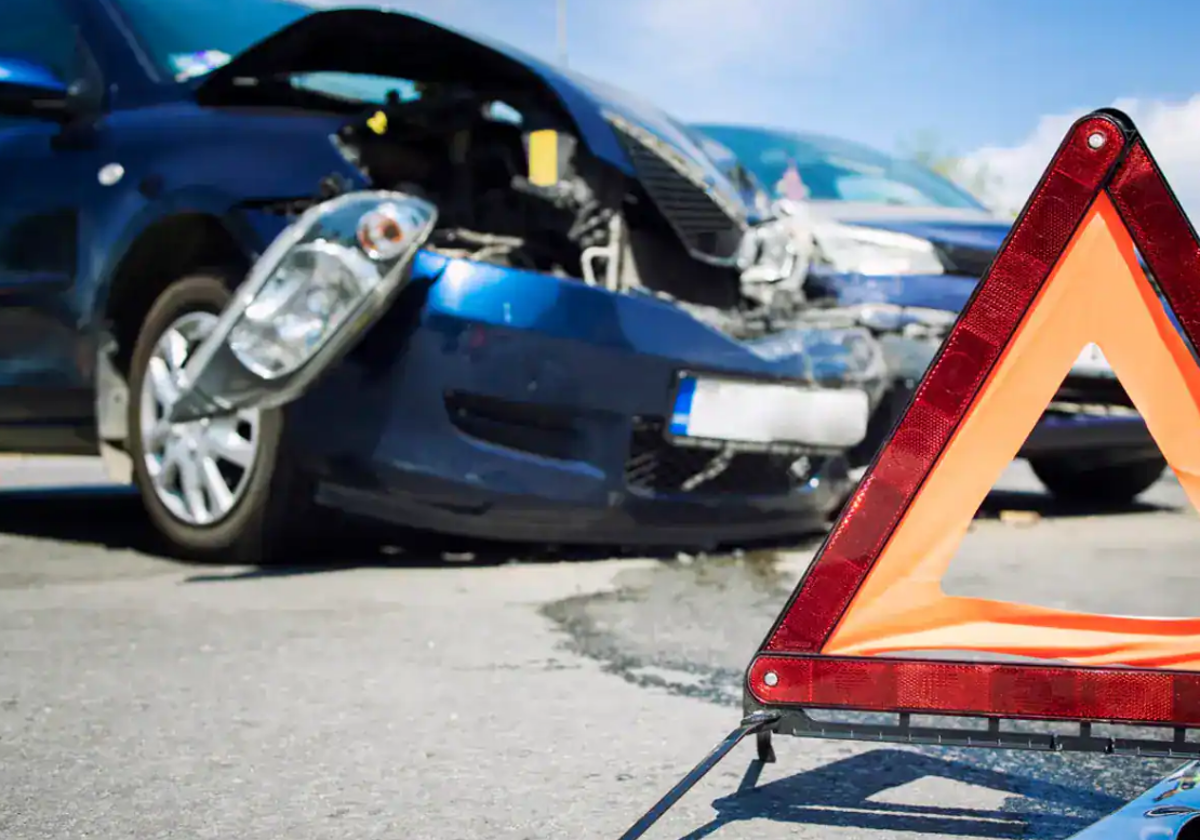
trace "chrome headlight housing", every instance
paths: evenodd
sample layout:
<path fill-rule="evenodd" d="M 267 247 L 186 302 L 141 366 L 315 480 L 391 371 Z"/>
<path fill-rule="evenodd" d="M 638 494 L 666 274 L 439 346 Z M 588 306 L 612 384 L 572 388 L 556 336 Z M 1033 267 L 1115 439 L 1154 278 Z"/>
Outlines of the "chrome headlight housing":
<path fill-rule="evenodd" d="M 943 274 L 945 269 L 932 243 L 920 237 L 853 224 L 831 223 L 817 226 L 813 232 L 815 243 L 826 266 L 836 272 L 869 276 L 924 275 Z"/>
<path fill-rule="evenodd" d="M 438 216 L 435 205 L 404 193 L 389 191 L 363 191 L 344 195 L 312 207 L 280 234 L 256 263 L 208 337 L 197 347 L 184 368 L 179 397 L 168 416 L 173 423 L 249 407 L 274 408 L 297 398 L 317 376 L 340 358 L 388 307 L 410 278 L 413 260 L 433 230 Z"/>
<path fill-rule="evenodd" d="M 782 284 L 796 276 L 801 268 L 799 251 L 789 218 L 774 219 L 754 226 L 745 231 L 737 256 L 737 263 L 741 273 L 741 282 L 748 284 Z"/>

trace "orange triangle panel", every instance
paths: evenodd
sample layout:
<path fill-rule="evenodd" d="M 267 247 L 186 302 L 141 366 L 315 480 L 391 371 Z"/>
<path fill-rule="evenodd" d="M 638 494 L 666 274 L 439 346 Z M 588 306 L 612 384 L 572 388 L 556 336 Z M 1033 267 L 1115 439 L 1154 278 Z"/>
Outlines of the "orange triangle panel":
<path fill-rule="evenodd" d="M 1200 248 L 1194 231 L 1128 116 L 1106 109 L 1082 118 L 1072 127 L 990 268 L 979 284 L 897 424 L 749 667 L 745 689 L 758 707 L 798 707 L 1200 726 L 1200 619 L 1154 619 L 1096 615 L 943 594 L 940 582 L 984 497 L 1024 443 L 1084 346 L 1098 343 L 1194 505 L 1200 508 L 1200 366 L 1167 315 L 1136 256 L 1140 252 L 1193 348 L 1200 333 Z M 1026 660 L 982 662 L 951 658 L 962 651 Z"/>

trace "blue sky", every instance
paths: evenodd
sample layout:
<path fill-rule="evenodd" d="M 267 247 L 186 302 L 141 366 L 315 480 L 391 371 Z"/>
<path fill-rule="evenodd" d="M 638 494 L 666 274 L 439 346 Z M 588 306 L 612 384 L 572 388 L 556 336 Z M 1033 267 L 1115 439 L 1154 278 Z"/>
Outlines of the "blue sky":
<path fill-rule="evenodd" d="M 1176 100 L 1199 90 L 1200 70 L 1193 58 L 1200 33 L 1200 3 L 1158 0 L 940 0 L 567 0 L 569 59 L 574 68 L 640 93 L 684 118 L 741 120 L 825 131 L 890 149 L 919 132 L 932 129 L 951 152 L 965 153 L 982 146 L 1015 144 L 1031 132 L 1041 115 L 1104 106 L 1121 97 Z M 391 0 L 392 5 L 486 33 L 548 58 L 555 55 L 555 0 Z"/>

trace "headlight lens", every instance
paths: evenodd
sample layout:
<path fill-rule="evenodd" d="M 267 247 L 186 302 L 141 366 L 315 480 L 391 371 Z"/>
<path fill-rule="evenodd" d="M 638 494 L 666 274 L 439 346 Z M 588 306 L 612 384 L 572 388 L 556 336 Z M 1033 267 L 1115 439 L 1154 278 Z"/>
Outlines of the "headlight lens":
<path fill-rule="evenodd" d="M 297 225 L 297 233 L 273 261 L 266 255 L 255 268 L 265 268 L 265 276 L 251 277 L 243 289 L 246 303 L 229 331 L 228 346 L 241 364 L 261 379 L 272 380 L 290 375 L 306 364 L 374 295 L 383 294 L 398 280 L 392 276 L 405 256 L 410 259 L 435 215 L 432 207 L 410 197 L 389 201 L 370 193 L 346 197 L 353 199 L 327 208 L 322 216 Z"/>
<path fill-rule="evenodd" d="M 906 234 L 847 224 L 827 224 L 814 229 L 814 239 L 825 262 L 836 272 L 872 276 L 927 274 L 943 274 L 944 268 L 932 244 L 927 240 Z"/>
<path fill-rule="evenodd" d="M 380 280 L 379 268 L 361 253 L 334 242 L 320 241 L 299 245 L 287 254 L 234 325 L 229 336 L 229 346 L 241 363 L 258 376 L 270 380 L 290 373 L 302 366 L 312 352 L 353 313 L 356 305 Z"/>

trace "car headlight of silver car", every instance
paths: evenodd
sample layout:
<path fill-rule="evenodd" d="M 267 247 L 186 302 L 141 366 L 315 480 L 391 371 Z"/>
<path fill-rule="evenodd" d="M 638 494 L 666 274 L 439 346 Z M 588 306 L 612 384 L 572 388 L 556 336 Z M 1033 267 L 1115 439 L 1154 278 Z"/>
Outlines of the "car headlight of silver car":
<path fill-rule="evenodd" d="M 813 233 L 814 241 L 825 264 L 835 272 L 871 276 L 908 275 L 931 275 L 944 273 L 945 269 L 932 243 L 923 238 L 893 231 L 888 231 L 852 224 L 830 223 L 817 226 Z"/>
<path fill-rule="evenodd" d="M 388 307 L 410 278 L 413 260 L 432 232 L 438 216 L 435 205 L 402 192 L 366 191 L 347 194 L 312 207 L 280 234 L 259 259 L 210 334 L 193 353 L 184 368 L 179 400 L 170 409 L 169 420 L 179 422 L 248 407 L 271 408 L 297 398 L 316 377 L 341 357 Z"/>

